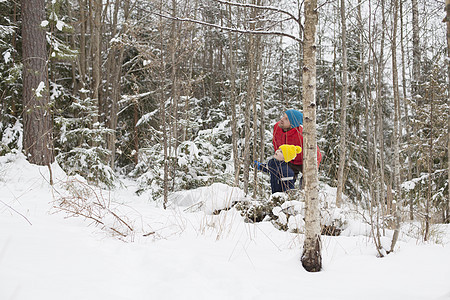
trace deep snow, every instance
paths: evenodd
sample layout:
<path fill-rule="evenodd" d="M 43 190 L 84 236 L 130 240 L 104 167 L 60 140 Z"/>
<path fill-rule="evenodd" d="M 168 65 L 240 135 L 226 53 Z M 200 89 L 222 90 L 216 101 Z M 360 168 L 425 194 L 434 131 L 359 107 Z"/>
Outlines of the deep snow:
<path fill-rule="evenodd" d="M 123 187 L 110 192 L 97 192 L 97 196 L 134 228 L 134 232 L 125 238 L 113 237 L 110 232 L 82 217 L 75 218 L 53 208 L 61 197 L 70 195 L 65 188 L 70 180 L 56 164 L 51 167 L 55 184 L 53 188 L 48 184 L 49 174 L 48 168 L 31 165 L 20 155 L 9 154 L 0 158 L 0 299 L 46 299 L 236 299 L 406 299 L 450 299 L 450 230 L 448 226 L 436 226 L 435 243 L 424 243 L 412 235 L 402 234 L 395 252 L 384 258 L 378 258 L 371 238 L 366 234 L 368 226 L 354 213 L 349 215 L 349 226 L 340 237 L 322 236 L 323 271 L 309 274 L 301 267 L 300 258 L 303 235 L 279 231 L 269 222 L 254 224 L 245 223 L 239 213 L 233 209 L 212 216 L 212 211 L 243 195 L 241 190 L 218 184 L 192 191 L 181 192 L 172 196 L 167 210 L 162 209 L 162 204 L 149 198 L 149 194 L 135 195 L 136 186 L 132 181 L 123 179 Z M 322 185 L 321 194 L 332 202 L 334 189 Z M 388 233 L 383 242 L 388 246 L 391 240 Z M 105 225 L 110 221 L 105 215 Z"/>

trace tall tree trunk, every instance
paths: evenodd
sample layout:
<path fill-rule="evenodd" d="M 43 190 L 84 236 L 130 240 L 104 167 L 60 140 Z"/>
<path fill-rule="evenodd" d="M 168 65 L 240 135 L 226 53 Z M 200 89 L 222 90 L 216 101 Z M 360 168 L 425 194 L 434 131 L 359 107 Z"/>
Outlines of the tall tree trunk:
<path fill-rule="evenodd" d="M 190 55 L 187 63 L 189 67 L 187 88 L 185 100 L 184 115 L 185 124 L 183 127 L 183 135 L 181 141 L 183 142 L 189 139 L 189 135 L 190 119 L 191 115 L 190 114 L 190 103 L 193 96 L 193 84 L 194 78 L 193 80 L 194 72 L 194 55 Z M 190 45 L 194 43 L 197 31 L 195 25 L 190 31 L 189 41 Z M 197 20 L 198 1 L 196 0 L 194 1 L 193 14 L 194 12 L 193 18 Z"/>
<path fill-rule="evenodd" d="M 381 122 L 380 103 L 383 70 L 384 48 L 384 25 L 382 31 L 380 50 L 379 56 L 376 50 L 375 34 L 377 31 L 377 24 L 373 21 L 373 31 L 368 34 L 369 41 L 371 52 L 373 59 L 368 60 L 373 62 L 372 68 L 377 71 L 373 80 L 375 82 L 376 98 L 374 99 L 371 92 L 368 93 L 369 99 L 368 121 L 368 139 L 369 165 L 370 213 L 371 227 L 376 248 L 380 257 L 384 256 L 381 244 L 380 221 L 380 193 L 382 182 L 381 178 L 382 176 L 379 164 L 377 142 L 378 136 L 382 126 L 378 124 Z M 375 13 L 372 10 L 371 1 L 369 1 L 369 30 L 373 20 L 376 20 L 371 15 Z M 384 24 L 384 0 L 382 0 L 381 6 L 383 17 L 382 23 Z M 370 76 L 371 72 L 369 70 L 369 82 L 372 81 Z"/>
<path fill-rule="evenodd" d="M 346 35 L 347 35 L 346 30 L 345 0 L 341 0 L 340 14 L 341 18 L 342 60 L 342 99 L 341 103 L 340 128 L 339 162 L 336 204 L 337 207 L 341 207 L 343 189 L 345 184 L 344 179 L 344 172 L 346 161 L 346 110 L 347 104 L 348 82 L 347 59 L 347 48 L 346 44 L 347 40 Z"/>
<path fill-rule="evenodd" d="M 92 64 L 92 84 L 91 88 L 92 94 L 92 99 L 98 109 L 98 114 L 94 116 L 93 120 L 93 124 L 97 123 L 99 119 L 99 116 L 102 112 L 100 105 L 99 92 L 101 80 L 101 24 L 102 4 L 102 0 L 90 0 L 92 5 L 91 10 L 91 21 L 93 26 L 91 28 L 91 35 L 92 55 L 93 59 Z"/>
<path fill-rule="evenodd" d="M 12 24 L 17 24 L 17 20 L 18 14 L 17 10 L 18 2 L 14 1 L 13 6 Z M 12 34 L 11 42 L 12 48 L 16 50 L 17 52 L 17 34 L 15 30 Z M 12 54 L 11 52 L 11 57 L 12 61 L 15 61 L 16 55 L 16 54 L 14 51 Z"/>
<path fill-rule="evenodd" d="M 86 9 L 86 0 L 79 0 L 79 5 L 80 13 L 79 11 L 80 17 L 79 15 L 80 23 L 80 41 L 78 60 L 77 59 L 79 73 L 80 83 L 80 89 L 84 88 L 86 87 L 87 67 L 86 51 L 87 49 L 86 43 L 87 23 L 87 17 L 85 9 Z M 80 96 L 83 100 L 86 97 L 85 93 L 81 93 Z"/>
<path fill-rule="evenodd" d="M 246 99 L 245 122 L 245 135 L 244 158 L 244 191 L 246 195 L 248 193 L 249 179 L 250 153 L 250 141 L 252 140 L 252 136 L 256 135 L 254 131 L 252 133 L 251 126 L 251 113 L 252 109 L 255 105 L 254 103 L 256 100 L 256 75 L 257 65 L 256 59 L 257 37 L 253 35 L 249 35 L 248 56 L 248 70 L 247 95 Z M 256 9 L 251 9 L 251 19 L 254 20 L 256 16 Z M 254 30 L 256 26 L 255 27 L 255 22 L 251 22 L 250 26 L 250 30 Z M 257 146 L 254 143 L 253 147 Z M 253 120 L 255 122 L 257 121 Z"/>
<path fill-rule="evenodd" d="M 119 90 L 115 81 L 119 79 L 120 73 L 118 74 L 122 60 L 119 58 L 120 52 L 116 44 L 110 45 L 109 54 L 106 69 L 108 74 L 105 79 L 106 82 L 105 87 L 105 92 L 103 96 L 105 103 L 104 107 L 102 109 L 102 113 L 105 117 L 106 124 L 111 131 L 111 133 L 106 134 L 107 148 L 110 151 L 109 162 L 110 167 L 114 169 L 115 155 L 115 151 L 116 133 L 115 133 L 117 121 L 117 103 L 115 100 L 116 93 L 120 93 L 120 88 Z M 112 38 L 115 39 L 117 34 L 117 28 L 119 5 L 120 0 L 116 0 L 114 3 L 111 33 Z"/>
<path fill-rule="evenodd" d="M 105 105 L 101 108 L 102 112 L 101 113 L 104 117 L 105 124 L 109 127 L 110 123 L 110 117 L 111 117 L 109 113 L 112 107 L 112 93 L 114 77 L 114 73 L 116 66 L 118 63 L 118 53 L 115 41 L 117 37 L 118 18 L 119 6 L 119 1 L 115 0 L 112 10 L 112 24 L 108 27 L 110 27 L 111 37 L 108 43 L 106 51 L 108 55 L 105 65 L 105 72 L 107 75 L 103 77 L 104 81 L 103 83 L 104 87 L 102 97 L 104 99 Z M 105 136 L 105 138 L 108 142 L 108 150 L 109 148 L 109 137 Z M 109 0 L 108 5 L 105 9 L 106 11 L 109 7 Z M 109 15 L 107 11 L 104 13 Z"/>
<path fill-rule="evenodd" d="M 164 56 L 164 52 L 161 52 L 159 59 L 159 83 L 158 88 L 159 104 L 160 124 L 161 138 L 163 142 L 163 173 L 164 171 L 163 180 L 163 206 L 165 210 L 167 207 L 168 199 L 169 177 L 169 169 L 168 140 L 168 135 L 167 131 L 165 101 L 166 103 L 164 86 L 165 76 L 165 72 L 166 64 Z M 164 45 L 163 24 L 162 18 L 160 18 L 158 27 L 160 36 L 160 49 L 164 49 Z M 162 14 L 163 7 L 163 3 L 164 2 L 160 1 L 159 13 Z"/>
<path fill-rule="evenodd" d="M 413 49 L 413 55 L 412 78 L 412 97 L 414 102 L 418 101 L 417 95 L 419 95 L 420 87 L 420 65 L 421 59 L 420 40 L 419 38 L 420 34 L 419 29 L 420 31 L 419 24 L 419 13 L 418 4 L 417 0 L 412 0 L 412 27 L 413 41 L 412 45 Z"/>
<path fill-rule="evenodd" d="M 106 91 L 107 96 L 104 98 L 108 99 L 107 108 L 104 112 L 107 118 L 107 122 L 108 128 L 112 130 L 107 137 L 107 147 L 110 152 L 110 165 L 113 170 L 115 165 L 116 143 L 116 132 L 118 120 L 118 105 L 121 95 L 121 85 L 120 85 L 122 69 L 122 64 L 125 47 L 116 42 L 111 46 L 109 60 L 108 60 L 110 75 L 106 77 L 107 85 Z M 119 3 L 123 3 L 123 13 L 124 21 L 122 27 L 122 33 L 126 33 L 127 29 L 127 22 L 130 11 L 130 0 L 123 1 L 119 0 L 116 0 L 114 4 L 112 31 L 112 37 L 116 39 L 117 32 L 119 8 L 120 8 Z"/>
<path fill-rule="evenodd" d="M 138 114 L 138 100 L 134 98 L 133 103 L 133 133 L 134 151 L 133 160 L 136 166 L 139 162 L 139 133 L 137 125 L 139 119 Z"/>
<path fill-rule="evenodd" d="M 400 23 L 401 35 L 401 41 L 402 65 L 402 79 L 403 99 L 405 119 L 405 141 L 406 145 L 410 145 L 410 129 L 409 112 L 407 99 L 406 66 L 405 54 L 404 43 L 404 27 L 403 16 L 404 18 L 403 9 L 403 1 L 401 1 L 399 5 L 400 5 L 400 17 L 401 25 Z M 409 182 L 412 178 L 412 160 L 413 159 L 408 159 L 407 172 L 407 179 Z M 409 204 L 409 214 L 410 220 L 414 220 L 414 211 L 413 198 L 411 197 Z M 411 156 L 411 147 L 407 147 L 406 154 L 408 158 L 412 157 Z M 399 132 L 402 132 L 401 128 Z"/>
<path fill-rule="evenodd" d="M 77 62 L 78 61 L 75 60 L 71 61 L 71 68 L 73 95 L 77 95 L 79 90 L 80 90 L 80 85 L 77 78 Z M 76 46 L 76 41 L 75 39 L 76 33 L 72 33 L 70 36 L 70 41 L 72 49 L 76 49 L 77 45 Z M 75 20 L 72 12 L 72 8 L 69 4 L 68 8 L 68 15 L 70 20 Z"/>
<path fill-rule="evenodd" d="M 23 118 L 24 122 L 23 147 L 30 163 L 41 165 L 50 165 L 54 160 L 52 134 L 52 122 L 49 104 L 49 90 L 47 60 L 46 40 L 45 31 L 41 26 L 41 22 L 46 19 L 45 14 L 45 0 L 23 0 L 22 5 L 23 69 Z"/>
<path fill-rule="evenodd" d="M 253 78 L 254 76 L 253 99 L 253 159 L 258 160 L 263 159 L 258 157 L 260 148 L 264 148 L 263 145 L 264 145 L 262 139 L 258 142 L 258 124 L 257 95 L 259 90 L 262 83 L 262 78 L 259 76 L 261 67 L 261 36 L 255 36 L 254 55 L 254 63 L 255 65 Z M 254 190 L 253 195 L 256 199 L 258 193 L 257 170 L 258 169 L 254 168 Z M 259 0 L 258 1 L 254 1 L 254 3 L 261 6 L 263 1 Z M 257 28 L 261 28 L 263 27 L 260 21 L 257 22 Z M 255 10 L 254 19 L 259 19 Z M 262 109 L 262 102 L 260 102 L 260 106 Z M 262 123 L 259 125 L 261 128 Z"/>
<path fill-rule="evenodd" d="M 383 114 L 384 99 L 383 95 L 384 81 L 384 70 L 385 66 L 384 61 L 384 57 L 385 37 L 387 29 L 386 24 L 385 0 L 381 0 L 382 20 L 382 31 L 380 45 L 380 53 L 378 62 L 377 95 L 377 136 L 379 147 L 379 175 L 377 197 L 377 207 L 378 205 L 377 215 L 379 216 L 381 210 L 381 215 L 384 219 L 385 213 L 385 206 L 384 202 L 386 185 L 385 182 L 385 162 L 384 139 L 384 129 L 383 123 L 384 119 Z M 383 231 L 384 235 L 384 222 L 381 222 Z M 378 221 L 377 227 L 379 227 L 380 222 Z M 374 166 L 378 166 L 376 162 Z"/>
<path fill-rule="evenodd" d="M 264 92 L 265 81 L 264 70 L 266 65 L 263 61 L 263 48 L 258 51 L 258 57 L 257 59 L 259 68 L 258 75 L 258 84 L 257 84 L 259 91 L 260 108 L 259 123 L 259 133 L 260 143 L 257 148 L 259 148 L 259 159 L 263 159 L 265 156 L 265 121 L 265 116 L 264 101 L 265 103 Z M 260 43 L 261 47 L 263 47 L 264 43 Z"/>
<path fill-rule="evenodd" d="M 398 10 L 398 0 L 392 0 L 393 8 L 393 26 L 391 46 L 392 54 L 393 93 L 394 95 L 394 131 L 393 135 L 394 141 L 394 188 L 396 192 L 395 228 L 390 251 L 391 253 L 393 251 L 398 238 L 400 229 L 401 215 L 402 199 L 400 185 L 401 178 L 400 177 L 400 149 L 399 151 L 400 128 L 399 124 L 400 116 L 400 102 L 398 80 L 397 57 L 397 38 Z"/>
<path fill-rule="evenodd" d="M 172 145 L 168 148 L 173 149 L 170 153 L 175 157 L 177 157 L 178 139 L 178 107 L 179 99 L 177 63 L 177 50 L 179 42 L 178 31 L 179 30 L 177 21 L 172 21 L 171 34 L 172 41 L 170 49 L 171 63 L 172 95 L 172 116 L 171 120 L 173 124 L 170 132 L 173 134 Z M 177 4 L 176 0 L 172 0 L 172 17 L 177 17 Z M 171 164 L 171 173 L 176 175 L 176 168 L 178 164 L 175 163 Z M 175 187 L 175 176 L 173 176 L 172 186 Z"/>
<path fill-rule="evenodd" d="M 333 121 L 337 120 L 336 119 L 337 105 L 337 71 L 336 73 L 337 65 L 337 39 L 334 39 L 333 46 L 333 81 L 332 86 L 333 86 L 332 90 L 333 96 Z M 332 156 L 332 162 L 334 165 L 334 156 Z M 333 35 L 335 35 L 335 31 L 333 31 Z"/>
<path fill-rule="evenodd" d="M 14 63 L 16 59 L 17 43 L 17 34 L 15 30 L 12 35 L 11 42 L 12 48 L 16 50 L 11 53 L 11 58 L 13 62 Z M 18 6 L 18 2 L 14 0 L 13 17 L 12 24 L 17 24 L 18 11 L 17 6 Z M 11 113 L 14 117 L 18 115 L 15 101 L 11 101 Z M 0 93 L 0 100 L 3 104 L 3 100 L 2 98 L 4 94 L 5 93 Z"/>
<path fill-rule="evenodd" d="M 360 32 L 360 44 L 359 42 L 361 55 L 360 58 L 360 77 L 362 81 L 364 99 L 365 109 L 364 118 L 365 116 L 365 126 L 367 130 L 366 140 L 368 156 L 368 170 L 369 192 L 369 196 L 373 198 L 373 184 L 369 184 L 373 182 L 373 155 L 371 154 L 372 148 L 371 138 L 372 134 L 372 129 L 371 120 L 373 119 L 372 114 L 372 93 L 368 90 L 368 86 L 367 81 L 370 82 L 370 67 L 366 74 L 366 72 L 365 55 L 364 54 L 366 53 L 363 41 L 364 37 L 364 31 L 365 25 L 362 19 L 362 12 L 361 10 L 362 0 L 358 0 L 358 24 Z M 369 43 L 371 43 L 370 32 L 370 22 L 368 27 L 369 31 Z M 369 53 L 368 61 L 370 61 L 370 51 Z M 366 75 L 367 74 L 369 78 L 366 81 Z M 368 206 L 371 207 L 371 203 L 369 201 Z"/>
<path fill-rule="evenodd" d="M 420 96 L 422 92 L 421 83 L 421 49 L 420 36 L 419 17 L 418 0 L 411 0 L 412 8 L 412 67 L 411 90 L 411 99 L 414 104 L 413 107 L 421 106 L 421 98 Z M 410 218 L 413 219 L 414 218 L 413 213 L 414 200 L 411 196 L 410 203 Z M 422 173 L 421 166 L 416 164 L 416 173 L 418 174 Z M 415 123 L 413 122 L 412 127 L 413 125 L 412 132 L 417 132 Z M 414 108 L 412 108 L 414 113 Z"/>
<path fill-rule="evenodd" d="M 234 53 L 233 33 L 229 31 L 229 40 L 228 38 L 229 46 L 229 57 L 228 61 L 230 78 L 230 86 L 231 108 L 231 115 L 232 119 L 231 124 L 232 136 L 233 154 L 234 170 L 235 174 L 234 179 L 234 185 L 239 187 L 240 162 L 238 152 L 238 143 L 237 118 L 236 108 L 237 104 L 236 95 L 236 71 Z M 228 6 L 228 12 L 229 20 L 231 20 L 231 6 Z"/>
<path fill-rule="evenodd" d="M 447 62 L 448 72 L 447 93 L 447 97 L 450 97 L 450 0 L 446 0 L 446 12 L 447 34 Z M 447 150 L 448 154 L 448 182 L 449 190 L 450 190 L 450 107 L 449 106 L 448 119 L 448 146 Z M 446 223 L 450 223 L 450 191 L 448 193 L 447 205 L 446 222 Z"/>
<path fill-rule="evenodd" d="M 316 37 L 316 28 L 318 21 L 317 0 L 305 0 L 305 19 L 304 34 L 303 63 L 303 88 L 304 110 L 304 128 L 303 132 L 304 136 L 304 165 L 306 206 L 305 223 L 305 239 L 301 261 L 304 268 L 310 272 L 317 272 L 322 269 L 320 219 L 318 191 L 318 175 L 317 152 L 316 129 L 316 45 L 315 41 Z"/>
<path fill-rule="evenodd" d="M 432 78 L 432 83 L 430 88 L 428 92 L 425 93 L 429 95 L 428 96 L 430 103 L 430 112 L 429 119 L 430 117 L 429 130 L 429 152 L 427 157 L 428 173 L 428 185 L 427 196 L 425 206 L 425 224 L 424 241 L 428 241 L 429 237 L 430 225 L 430 211 L 429 209 L 431 201 L 432 193 L 432 187 L 433 183 L 432 178 L 433 145 L 433 113 L 434 91 L 434 84 Z"/>
<path fill-rule="evenodd" d="M 265 84 L 263 66 L 262 61 L 261 59 L 259 77 L 260 85 L 259 83 L 260 91 L 260 107 L 261 111 L 260 116 L 260 125 L 259 123 L 260 131 L 260 149 L 259 158 L 262 160 L 265 156 L 265 113 L 264 104 L 265 100 L 264 95 L 264 88 Z M 262 55 L 261 50 L 258 54 Z"/>

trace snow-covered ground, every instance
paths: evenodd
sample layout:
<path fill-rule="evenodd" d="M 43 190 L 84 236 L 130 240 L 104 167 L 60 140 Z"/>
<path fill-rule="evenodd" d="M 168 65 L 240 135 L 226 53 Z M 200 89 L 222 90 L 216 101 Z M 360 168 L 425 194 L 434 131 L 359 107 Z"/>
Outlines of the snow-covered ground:
<path fill-rule="evenodd" d="M 168 209 L 164 210 L 161 204 L 150 199 L 149 194 L 135 195 L 136 185 L 129 180 L 123 180 L 123 187 L 111 192 L 92 190 L 78 180 L 69 178 L 55 163 L 52 167 L 54 187 L 49 186 L 49 168 L 31 165 L 20 155 L 0 156 L 0 300 L 61 299 L 247 299 L 386 299 L 425 300 L 450 299 L 450 230 L 448 226 L 435 227 L 434 238 L 438 243 L 424 243 L 412 235 L 402 234 L 395 252 L 383 258 L 377 258 L 372 239 L 365 234 L 367 227 L 356 214 L 350 216 L 348 229 L 339 237 L 322 236 L 323 272 L 307 273 L 300 264 L 303 235 L 279 231 L 269 222 L 247 224 L 234 208 L 213 216 L 214 209 L 243 196 L 242 191 L 218 184 L 193 191 L 182 192 L 172 196 Z M 67 190 L 70 185 L 77 185 L 79 190 L 90 190 L 91 197 L 104 204 L 104 209 L 95 211 L 96 204 L 91 204 L 92 211 L 102 216 L 103 226 L 93 224 L 92 220 L 80 217 L 69 217 L 59 209 L 62 199 L 75 202 L 74 193 Z M 333 189 L 324 187 L 323 195 L 333 198 Z M 119 229 L 126 237 L 114 236 L 110 227 Z M 389 232 L 383 241 L 388 249 L 390 241 Z"/>

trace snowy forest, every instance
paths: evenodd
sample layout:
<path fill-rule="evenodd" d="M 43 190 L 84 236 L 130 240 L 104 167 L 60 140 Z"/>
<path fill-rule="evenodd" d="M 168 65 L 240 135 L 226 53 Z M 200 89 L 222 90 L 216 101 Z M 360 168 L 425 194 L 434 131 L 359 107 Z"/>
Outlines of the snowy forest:
<path fill-rule="evenodd" d="M 307 206 L 324 206 L 313 201 L 324 186 L 338 189 L 333 203 L 338 207 L 350 205 L 369 212 L 373 238 L 378 257 L 393 251 L 401 222 L 421 223 L 420 239 L 427 242 L 432 234 L 432 224 L 450 224 L 450 103 L 450 0 L 444 0 L 184 0 L 0 0 L 0 157 L 23 153 L 29 163 L 49 168 L 51 177 L 54 162 L 68 175 L 84 178 L 89 186 L 109 191 L 117 190 L 130 180 L 136 183 L 136 196 L 143 195 L 166 208 L 174 194 L 217 184 L 239 188 L 251 204 L 271 200 L 269 176 L 256 171 L 254 160 L 265 162 L 273 155 L 272 128 L 288 108 L 303 111 L 305 144 L 319 147 L 323 159 L 316 170 L 311 163 L 304 175 L 307 186 L 294 197 L 305 197 Z M 381 238 L 386 228 L 394 231 L 391 248 L 382 246 Z M 338 234 L 339 224 L 333 223 L 333 234 Z M 256 208 L 237 206 L 247 213 Z"/>

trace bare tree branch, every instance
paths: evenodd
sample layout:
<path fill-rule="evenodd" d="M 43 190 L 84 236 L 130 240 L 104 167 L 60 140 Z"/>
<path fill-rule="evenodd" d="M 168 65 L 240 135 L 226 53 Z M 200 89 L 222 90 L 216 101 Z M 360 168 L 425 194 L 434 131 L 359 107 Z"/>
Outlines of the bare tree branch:
<path fill-rule="evenodd" d="M 253 30 L 248 30 L 228 27 L 214 24 L 202 21 L 189 18 L 185 18 L 175 17 L 158 13 L 159 12 L 150 11 L 143 9 L 148 13 L 157 15 L 164 18 L 182 22 L 189 22 L 202 25 L 211 27 L 227 31 L 246 34 L 265 35 L 273 35 L 284 36 L 292 39 L 300 43 L 304 42 L 300 38 L 290 34 L 284 32 L 278 31 Z"/>
<path fill-rule="evenodd" d="M 279 8 L 271 6 L 263 6 L 252 4 L 242 3 L 238 3 L 229 1 L 221 0 L 213 0 L 222 4 L 230 5 L 239 7 L 252 8 L 260 9 L 264 10 L 268 10 L 288 15 L 291 19 L 295 21 L 301 26 L 299 18 L 295 16 L 289 12 Z"/>

